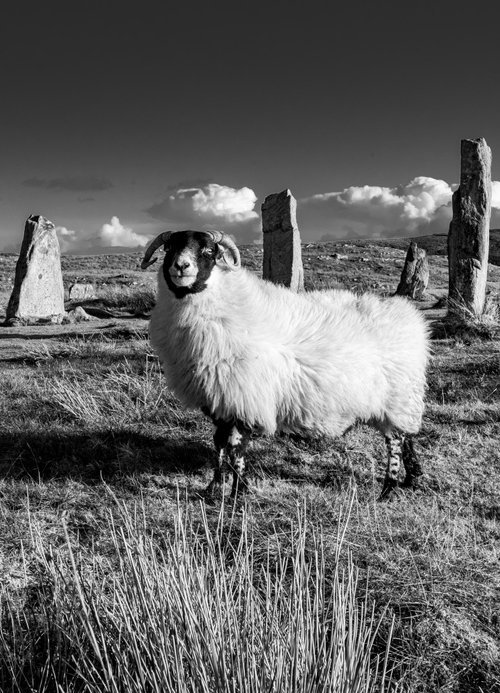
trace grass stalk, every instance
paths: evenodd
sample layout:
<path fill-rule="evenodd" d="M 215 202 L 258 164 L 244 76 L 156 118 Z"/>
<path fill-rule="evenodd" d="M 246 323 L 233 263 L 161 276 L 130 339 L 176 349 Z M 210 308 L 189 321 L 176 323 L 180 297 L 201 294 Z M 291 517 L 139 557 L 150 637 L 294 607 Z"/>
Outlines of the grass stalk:
<path fill-rule="evenodd" d="M 93 561 L 65 528 L 66 544 L 57 552 L 50 548 L 33 529 L 41 574 L 28 577 L 19 595 L 5 590 L 2 595 L 2 628 L 0 640 L 0 681 L 5 691 L 57 691 L 108 692 L 243 693 L 330 693 L 335 692 L 356 693 L 379 690 L 388 663 L 379 666 L 373 652 L 379 621 L 359 589 L 357 574 L 350 557 L 327 570 L 321 534 L 313 533 L 305 506 L 297 508 L 297 515 L 279 550 L 258 550 L 251 511 L 223 506 L 214 524 L 204 508 L 197 520 L 180 502 L 173 530 L 158 538 L 148 533 L 142 513 L 132 513 L 121 506 L 119 523 L 110 517 L 108 527 L 112 550 L 105 561 Z"/>

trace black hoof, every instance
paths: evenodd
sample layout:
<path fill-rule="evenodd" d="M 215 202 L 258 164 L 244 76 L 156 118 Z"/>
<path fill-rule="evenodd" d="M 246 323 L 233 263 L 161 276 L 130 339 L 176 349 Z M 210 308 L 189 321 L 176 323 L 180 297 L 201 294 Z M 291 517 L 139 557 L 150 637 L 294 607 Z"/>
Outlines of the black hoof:
<path fill-rule="evenodd" d="M 417 485 L 417 478 L 412 475 L 407 475 L 401 485 L 402 488 L 410 489 L 414 489 Z"/>
<path fill-rule="evenodd" d="M 414 478 L 419 477 L 423 475 L 423 470 L 419 463 L 415 463 L 417 464 L 414 464 L 411 470 L 411 476 Z"/>
<path fill-rule="evenodd" d="M 384 485 L 382 491 L 377 501 L 381 501 L 389 499 L 393 494 L 394 489 L 398 487 L 398 483 L 396 480 L 389 478 L 385 478 Z"/>
<path fill-rule="evenodd" d="M 418 487 L 419 483 L 418 484 L 418 479 L 423 473 L 420 468 L 416 471 L 412 470 L 411 474 L 407 474 L 404 480 L 401 485 L 404 488 L 410 489 L 414 489 Z"/>

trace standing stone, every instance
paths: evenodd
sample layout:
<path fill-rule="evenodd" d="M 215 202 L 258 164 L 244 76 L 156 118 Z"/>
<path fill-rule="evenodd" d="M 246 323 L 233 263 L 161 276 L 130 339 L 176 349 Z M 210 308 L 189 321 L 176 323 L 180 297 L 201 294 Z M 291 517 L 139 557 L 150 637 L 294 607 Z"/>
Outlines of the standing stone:
<path fill-rule="evenodd" d="M 75 301 L 78 300 L 92 300 L 97 298 L 94 286 L 90 283 L 75 283 L 69 287 L 69 300 Z"/>
<path fill-rule="evenodd" d="M 296 200 L 288 189 L 278 193 L 267 196 L 261 208 L 262 212 L 263 239 L 264 243 L 263 268 L 263 278 L 288 287 L 295 291 L 303 290 L 304 283 L 300 236 L 296 218 Z"/>
<path fill-rule="evenodd" d="M 416 300 L 423 300 L 425 292 L 427 288 L 429 277 L 429 271 L 427 255 L 425 249 L 419 247 L 415 241 L 411 241 L 410 245 L 407 252 L 405 263 L 401 276 L 399 284 L 396 290 L 396 295 L 407 296 Z"/>
<path fill-rule="evenodd" d="M 449 229 L 448 240 L 449 286 L 450 312 L 460 312 L 459 306 L 463 306 L 478 316 L 482 314 L 484 308 L 487 276 L 489 244 L 489 230 L 491 210 L 491 151 L 483 137 L 475 140 L 461 140 L 461 169 L 460 186 L 454 193 L 452 198 L 453 216 Z"/>
<path fill-rule="evenodd" d="M 54 224 L 40 215 L 31 215 L 26 222 L 20 254 L 16 267 L 14 286 L 7 308 L 7 319 L 36 320 L 64 314 L 64 291 L 60 259 L 60 250 Z"/>

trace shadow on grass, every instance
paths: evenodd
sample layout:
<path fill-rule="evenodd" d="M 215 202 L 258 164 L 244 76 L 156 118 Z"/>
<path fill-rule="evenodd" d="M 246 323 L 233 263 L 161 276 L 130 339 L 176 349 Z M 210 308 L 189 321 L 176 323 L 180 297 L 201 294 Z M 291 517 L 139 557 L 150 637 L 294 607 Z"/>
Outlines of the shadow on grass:
<path fill-rule="evenodd" d="M 103 336 L 109 339 L 133 339 L 142 338 L 146 339 L 147 333 L 146 327 L 138 330 L 137 327 L 126 324 L 122 325 L 117 324 L 118 317 L 103 320 L 103 324 L 99 324 L 97 321 L 88 323 L 77 323 L 73 325 L 65 325 L 62 329 L 57 326 L 49 325 L 26 326 L 25 331 L 13 332 L 0 330 L 0 340 L 10 340 L 14 339 L 33 340 L 40 340 L 59 339 L 63 341 L 73 339 L 76 337 L 89 339 Z M 128 316 L 124 319 L 121 315 L 119 320 L 137 320 L 137 316 Z"/>
<path fill-rule="evenodd" d="M 334 457 L 326 464 L 306 465 L 298 458 L 291 457 L 285 460 L 276 461 L 272 458 L 261 460 L 249 459 L 249 467 L 254 478 L 261 480 L 281 480 L 293 485 L 300 486 L 307 484 L 330 489 L 336 492 L 342 491 L 352 482 L 363 486 L 367 481 L 367 470 L 358 465 L 354 467 L 347 462 L 342 462 Z M 378 481 L 383 482 L 383 473 Z"/>
<path fill-rule="evenodd" d="M 149 314 L 145 311 L 127 311 L 126 307 L 114 306 L 108 302 L 102 299 L 88 299 L 84 300 L 70 301 L 65 303 L 65 307 L 66 311 L 73 310 L 78 307 L 83 308 L 87 314 L 96 319 L 119 319 L 128 320 L 136 318 L 145 319 L 149 319 Z"/>
<path fill-rule="evenodd" d="M 214 463 L 214 452 L 211 447 L 189 436 L 163 437 L 152 437 L 133 431 L 100 431 L 93 433 L 75 433 L 64 431 L 35 434 L 31 432 L 19 435 L 0 432 L 0 478 L 47 480 L 67 477 L 91 483 L 102 480 L 111 481 L 115 478 L 143 473 L 167 475 L 180 472 L 187 475 L 201 475 L 202 468 Z"/>
<path fill-rule="evenodd" d="M 264 480 L 280 480 L 296 486 L 307 484 L 330 489 L 336 492 L 342 491 L 353 482 L 359 485 L 365 485 L 371 478 L 370 469 L 355 451 L 351 451 L 343 438 L 314 437 L 310 438 L 283 434 L 275 438 L 275 447 L 269 449 L 263 454 L 262 448 L 250 450 L 248 457 L 248 466 L 255 479 Z M 381 474 L 380 481 L 383 481 L 383 466 L 381 462 L 380 470 Z"/>
<path fill-rule="evenodd" d="M 9 433 L 0 431 L 0 479 L 28 480 L 45 482 L 69 479 L 93 485 L 105 481 L 109 484 L 137 488 L 137 479 L 142 475 L 163 477 L 156 480 L 164 489 L 175 489 L 191 483 L 185 479 L 209 476 L 216 463 L 216 453 L 213 445 L 200 441 L 197 430 L 173 435 L 147 435 L 137 430 L 106 430 L 91 432 L 74 432 L 65 428 L 46 432 Z M 328 441 L 312 441 L 311 445 L 303 444 L 289 449 L 287 445 L 259 447 L 249 450 L 247 460 L 250 488 L 259 481 L 284 482 L 296 487 L 311 485 L 339 493 L 354 483 L 359 489 L 382 485 L 385 473 L 385 456 L 373 460 L 357 450 L 347 451 L 342 444 L 327 446 Z M 323 449 L 323 454 L 306 457 L 304 453 L 319 448 Z M 376 465 L 375 474 L 372 468 L 374 460 Z"/>

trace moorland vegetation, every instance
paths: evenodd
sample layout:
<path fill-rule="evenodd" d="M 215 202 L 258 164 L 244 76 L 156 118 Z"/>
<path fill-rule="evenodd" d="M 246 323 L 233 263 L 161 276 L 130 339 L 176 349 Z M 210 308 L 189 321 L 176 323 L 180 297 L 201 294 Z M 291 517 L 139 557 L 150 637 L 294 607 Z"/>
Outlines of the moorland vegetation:
<path fill-rule="evenodd" d="M 198 412 L 184 410 L 168 391 L 147 338 L 147 314 L 154 300 L 155 273 L 138 271 L 139 256 L 63 257 L 64 280 L 93 281 L 99 297 L 91 305 L 110 313 L 102 319 L 80 325 L 4 328 L 0 332 L 0 622 L 0 691 L 82 691 L 277 692 L 387 691 L 473 693 L 500 691 L 500 452 L 500 347 L 496 298 L 500 289 L 500 267 L 489 265 L 490 318 L 487 327 L 453 330 L 444 322 L 447 287 L 446 257 L 438 240 L 430 254 L 430 282 L 426 300 L 419 305 L 435 330 L 424 425 L 415 442 L 425 472 L 416 491 L 400 490 L 389 502 L 376 503 L 384 470 L 384 443 L 368 427 L 358 426 L 340 440 L 280 438 L 255 439 L 249 458 L 252 492 L 242 501 L 209 503 L 202 493 L 211 477 L 214 458 L 211 424 Z M 387 295 L 395 291 L 408 243 L 362 242 L 312 243 L 303 247 L 306 288 L 341 287 Z M 0 297 L 7 302 L 15 258 L 0 256 Z M 258 272 L 263 259 L 259 248 L 243 248 L 242 263 Z"/>

